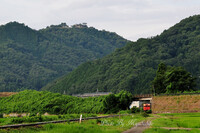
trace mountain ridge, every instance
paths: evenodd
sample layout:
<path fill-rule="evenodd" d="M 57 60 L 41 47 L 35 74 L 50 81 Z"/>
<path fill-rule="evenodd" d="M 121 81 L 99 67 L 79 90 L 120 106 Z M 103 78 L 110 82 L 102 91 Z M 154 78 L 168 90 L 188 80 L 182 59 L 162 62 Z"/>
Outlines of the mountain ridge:
<path fill-rule="evenodd" d="M 79 65 L 84 62 L 95 59 L 100 58 L 106 55 L 112 51 L 117 48 L 123 47 L 128 41 L 117 34 L 105 31 L 101 31 L 94 28 L 85 26 L 81 28 L 76 26 L 69 28 L 60 28 L 62 25 L 56 25 L 52 26 L 39 30 L 34 30 L 22 23 L 15 22 L 11 22 L 0 26 L 0 70 L 2 71 L 0 74 L 0 91 L 14 91 L 26 89 L 34 89 L 38 90 L 50 81 L 61 76 L 70 72 Z M 109 36 L 109 39 L 104 39 L 104 36 Z M 91 32 L 94 34 L 87 34 Z"/>
<path fill-rule="evenodd" d="M 163 62 L 168 65 L 175 66 L 182 66 L 194 75 L 198 77 L 200 73 L 200 61 L 197 60 L 200 58 L 200 15 L 195 15 L 184 19 L 159 35 L 152 38 L 143 39 L 145 38 L 138 39 L 136 42 L 131 42 L 124 47 L 116 50 L 116 51 L 102 58 L 95 61 L 85 63 L 81 65 L 76 69 L 69 74 L 53 82 L 48 84 L 43 90 L 62 93 L 64 90 L 67 94 L 80 93 L 91 92 L 95 92 L 98 87 L 98 91 L 107 91 L 118 92 L 124 89 L 136 94 L 147 93 L 151 93 L 151 82 L 154 77 L 159 63 Z M 199 88 L 200 82 L 199 78 L 197 78 L 198 89 Z"/>

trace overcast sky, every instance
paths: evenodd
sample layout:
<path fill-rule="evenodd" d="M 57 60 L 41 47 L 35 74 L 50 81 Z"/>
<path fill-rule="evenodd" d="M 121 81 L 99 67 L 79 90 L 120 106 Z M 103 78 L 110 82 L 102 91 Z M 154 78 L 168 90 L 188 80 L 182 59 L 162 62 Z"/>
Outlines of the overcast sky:
<path fill-rule="evenodd" d="M 65 22 L 69 25 L 86 22 L 87 24 L 101 30 L 104 29 L 108 31 L 115 32 L 125 38 L 133 41 L 139 38 L 151 37 L 161 33 L 165 29 L 167 29 L 177 23 L 182 19 L 200 13 L 200 0 L 0 0 L 0 25 L 5 24 L 11 21 L 17 21 L 26 25 L 34 29 L 40 29 L 53 24 L 54 25 L 59 24 Z"/>

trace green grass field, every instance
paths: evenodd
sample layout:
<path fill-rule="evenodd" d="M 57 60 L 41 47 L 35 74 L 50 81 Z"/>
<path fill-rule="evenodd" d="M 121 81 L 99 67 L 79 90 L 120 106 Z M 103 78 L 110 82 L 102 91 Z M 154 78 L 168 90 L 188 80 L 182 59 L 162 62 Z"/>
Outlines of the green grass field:
<path fill-rule="evenodd" d="M 0 126 L 5 125 L 16 124 L 27 123 L 42 122 L 47 121 L 60 120 L 64 120 L 75 119 L 80 118 L 80 114 L 73 114 L 57 115 L 47 115 L 49 116 L 42 115 L 38 115 L 37 117 L 36 113 L 34 116 L 18 117 L 14 117 L 0 118 Z M 83 118 L 91 117 L 95 117 L 98 115 L 96 114 L 83 114 L 83 116 L 82 114 Z"/>
<path fill-rule="evenodd" d="M 195 133 L 200 133 L 200 113 L 175 113 L 171 114 L 160 114 L 160 117 L 152 121 L 152 128 L 146 130 L 145 133 L 184 133 L 188 132 Z M 189 128 L 188 130 L 178 129 L 163 129 L 163 127 L 167 127 L 182 128 Z M 191 131 L 190 129 L 191 127 Z"/>
<path fill-rule="evenodd" d="M 171 130 L 159 128 L 149 128 L 151 129 L 147 129 L 144 133 L 200 133 L 200 130 L 199 129 L 185 130 L 177 129 L 179 130 Z"/>
<path fill-rule="evenodd" d="M 144 117 L 140 114 L 134 114 L 127 116 L 123 116 L 111 118 L 105 118 L 101 119 L 93 120 L 82 121 L 82 123 L 76 122 L 69 122 L 57 124 L 48 124 L 40 126 L 30 127 L 28 127 L 13 129 L 0 130 L 0 133 L 37 133 L 58 133 L 56 132 L 63 133 L 115 133 L 119 133 L 124 131 L 132 127 L 137 123 L 146 119 L 151 120 L 152 120 L 152 124 L 150 128 L 144 131 L 144 133 L 200 133 L 200 113 L 175 113 L 171 114 L 161 114 L 146 118 Z M 55 117 L 58 119 L 58 116 L 48 116 L 51 117 Z M 177 128 L 175 129 L 165 129 L 167 128 Z M 59 117 L 63 117 L 64 116 L 59 116 Z M 182 128 L 186 128 L 187 129 L 182 129 Z M 6 119 L 4 118 L 0 120 Z"/>
<path fill-rule="evenodd" d="M 69 122 L 58 124 L 48 124 L 41 126 L 34 127 L 30 127 L 15 129 L 0 130 L 0 133 L 36 133 L 34 132 L 43 133 L 119 133 L 128 129 L 134 126 L 134 124 L 135 124 L 145 119 L 144 117 L 139 114 L 132 114 L 134 115 L 116 117 L 112 118 L 106 118 L 95 120 L 91 120 L 83 121 L 82 123 L 74 122 Z"/>

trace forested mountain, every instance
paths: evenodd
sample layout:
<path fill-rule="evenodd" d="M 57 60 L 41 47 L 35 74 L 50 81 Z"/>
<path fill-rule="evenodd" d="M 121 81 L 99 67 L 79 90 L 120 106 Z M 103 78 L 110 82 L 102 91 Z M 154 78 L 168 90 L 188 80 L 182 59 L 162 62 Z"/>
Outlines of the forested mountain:
<path fill-rule="evenodd" d="M 53 25 L 41 30 L 34 30 L 23 24 L 16 22 L 11 22 L 7 24 L 0 26 L 0 91 L 14 91 L 19 90 L 22 88 L 34 89 L 38 90 L 49 82 L 53 80 L 70 72 L 79 65 L 84 62 L 95 59 L 100 58 L 110 53 L 116 49 L 124 46 L 128 41 L 115 33 L 105 31 L 101 31 L 96 29 L 92 27 L 89 27 L 85 24 L 77 24 L 70 27 L 64 23 L 57 25 Z"/>
<path fill-rule="evenodd" d="M 76 69 L 72 72 L 66 76 L 59 79 L 55 81 L 43 88 L 43 90 L 48 90 L 54 92 L 58 92 L 63 93 L 63 91 L 69 94 L 88 92 L 94 92 L 98 89 L 100 91 L 107 91 L 118 92 L 123 89 L 127 90 L 133 93 L 150 93 L 151 83 L 155 76 L 158 65 L 162 62 L 167 65 L 174 66 L 181 66 L 183 67 L 197 77 L 197 86 L 199 89 L 200 82 L 199 78 L 200 74 L 200 15 L 196 15 L 191 17 L 187 18 L 165 31 L 159 35 L 154 37 L 145 39 L 141 38 L 136 42 L 132 42 L 122 48 L 117 50 L 111 54 L 101 59 L 85 63 L 81 65 Z"/>

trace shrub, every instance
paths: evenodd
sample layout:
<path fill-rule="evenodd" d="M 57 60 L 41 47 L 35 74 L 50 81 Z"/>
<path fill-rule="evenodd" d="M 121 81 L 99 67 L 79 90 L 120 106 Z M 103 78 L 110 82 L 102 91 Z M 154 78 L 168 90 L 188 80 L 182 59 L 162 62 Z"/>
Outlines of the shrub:
<path fill-rule="evenodd" d="M 96 124 L 101 124 L 101 120 L 100 119 L 96 119 Z"/>
<path fill-rule="evenodd" d="M 141 116 L 145 117 L 149 117 L 149 114 L 145 113 L 147 112 L 143 112 L 142 111 Z"/>
<path fill-rule="evenodd" d="M 134 107 L 130 109 L 131 111 L 131 113 L 136 113 L 140 112 L 140 109 L 136 107 Z"/>
<path fill-rule="evenodd" d="M 37 113 L 30 113 L 29 117 L 32 117 L 37 115 Z"/>
<path fill-rule="evenodd" d="M 152 110 L 150 109 L 151 110 L 148 110 L 145 112 L 149 114 L 152 113 Z"/>
<path fill-rule="evenodd" d="M 20 123 L 24 122 L 24 119 L 20 117 L 15 117 L 17 118 L 14 118 L 10 121 L 13 123 Z"/>
<path fill-rule="evenodd" d="M 64 117 L 65 116 L 59 115 L 58 116 L 59 120 L 60 119 Z"/>
<path fill-rule="evenodd" d="M 0 118 L 3 118 L 3 114 L 0 114 Z"/>
<path fill-rule="evenodd" d="M 132 112 L 129 110 L 122 110 L 118 113 L 121 114 L 130 114 Z"/>

